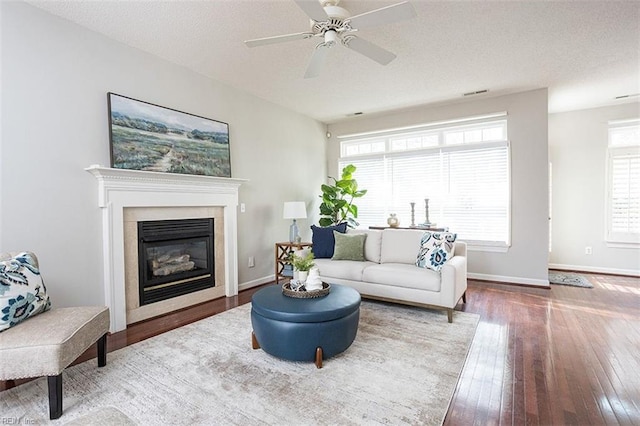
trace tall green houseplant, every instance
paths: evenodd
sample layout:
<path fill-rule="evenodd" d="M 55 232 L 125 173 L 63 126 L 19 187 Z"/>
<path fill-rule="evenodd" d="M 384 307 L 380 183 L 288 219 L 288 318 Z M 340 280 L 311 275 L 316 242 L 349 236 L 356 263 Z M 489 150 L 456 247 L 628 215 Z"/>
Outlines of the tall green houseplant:
<path fill-rule="evenodd" d="M 357 168 L 354 165 L 350 164 L 343 168 L 341 179 L 338 180 L 330 176 L 334 183 L 333 185 L 324 184 L 321 186 L 322 196 L 321 194 L 322 202 L 320 206 L 320 213 L 321 217 L 319 221 L 320 226 L 327 226 L 336 225 L 346 221 L 349 227 L 354 228 L 360 224 L 356 220 L 358 216 L 358 207 L 353 203 L 354 199 L 362 197 L 366 194 L 367 190 L 359 190 L 357 182 L 353 175 Z"/>

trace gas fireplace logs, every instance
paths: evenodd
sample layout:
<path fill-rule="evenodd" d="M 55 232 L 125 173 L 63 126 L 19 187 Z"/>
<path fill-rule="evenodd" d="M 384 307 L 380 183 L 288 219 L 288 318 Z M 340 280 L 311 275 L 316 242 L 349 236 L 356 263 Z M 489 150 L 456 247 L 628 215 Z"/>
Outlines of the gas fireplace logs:
<path fill-rule="evenodd" d="M 175 273 L 192 270 L 195 266 L 195 262 L 191 261 L 189 253 L 175 256 L 168 255 L 164 255 L 152 260 L 152 272 L 154 276 L 166 276 Z"/>

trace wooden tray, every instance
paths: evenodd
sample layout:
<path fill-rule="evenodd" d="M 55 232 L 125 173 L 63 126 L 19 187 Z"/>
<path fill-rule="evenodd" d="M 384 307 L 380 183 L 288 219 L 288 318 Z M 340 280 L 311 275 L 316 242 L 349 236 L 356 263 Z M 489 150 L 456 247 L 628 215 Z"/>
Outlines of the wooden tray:
<path fill-rule="evenodd" d="M 323 282 L 323 288 L 319 290 L 307 291 L 297 291 L 291 290 L 290 283 L 283 284 L 282 289 L 284 295 L 289 297 L 296 298 L 316 298 L 325 296 L 329 294 L 330 290 L 330 284 Z"/>

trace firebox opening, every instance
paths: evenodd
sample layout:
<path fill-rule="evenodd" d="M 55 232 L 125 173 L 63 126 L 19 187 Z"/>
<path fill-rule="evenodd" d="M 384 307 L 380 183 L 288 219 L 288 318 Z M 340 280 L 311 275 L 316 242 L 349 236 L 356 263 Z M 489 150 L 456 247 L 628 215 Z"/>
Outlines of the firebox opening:
<path fill-rule="evenodd" d="M 139 297 L 141 306 L 190 293 L 215 286 L 214 259 L 213 241 L 214 237 L 214 219 L 210 218 L 198 219 L 147 221 L 138 222 L 138 241 Z"/>

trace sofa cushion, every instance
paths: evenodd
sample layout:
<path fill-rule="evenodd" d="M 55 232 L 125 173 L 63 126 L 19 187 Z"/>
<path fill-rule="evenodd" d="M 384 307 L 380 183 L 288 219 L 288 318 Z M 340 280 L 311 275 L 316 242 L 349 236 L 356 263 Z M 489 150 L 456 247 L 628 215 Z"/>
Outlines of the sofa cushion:
<path fill-rule="evenodd" d="M 440 271 L 445 263 L 453 256 L 457 234 L 442 232 L 436 232 L 426 231 L 422 237 L 420 243 L 420 247 L 416 261 L 416 266 L 423 268 L 428 268 L 436 271 Z"/>
<path fill-rule="evenodd" d="M 39 270 L 37 261 L 34 255 L 28 252 L 23 252 L 4 260 L 0 261 L 0 331 L 5 330 L 28 318 L 44 312 L 50 308 L 50 302 Z"/>
<path fill-rule="evenodd" d="M 429 269 L 419 268 L 412 264 L 398 263 L 382 263 L 369 266 L 363 271 L 362 281 L 376 284 L 380 284 L 438 292 L 441 287 L 441 277 L 439 273 Z"/>
<path fill-rule="evenodd" d="M 312 250 L 316 259 L 323 258 L 331 258 L 334 253 L 335 240 L 334 238 L 333 231 L 337 231 L 341 233 L 346 233 L 347 224 L 346 222 L 338 225 L 326 227 L 319 227 L 311 224 L 312 236 L 312 242 L 313 246 Z"/>
<path fill-rule="evenodd" d="M 372 265 L 376 265 L 375 263 L 366 261 L 335 260 L 327 259 L 316 259 L 316 267 L 320 270 L 320 275 L 324 281 L 331 283 L 331 278 L 338 278 L 346 280 L 361 281 L 363 276 L 363 270 Z"/>
<path fill-rule="evenodd" d="M 334 232 L 335 244 L 334 253 L 332 257 L 333 260 L 344 260 L 363 261 L 365 260 L 364 253 L 364 246 L 367 235 L 365 234 L 345 234 L 335 231 Z"/>
<path fill-rule="evenodd" d="M 420 241 L 424 231 L 417 230 L 385 229 L 382 234 L 381 263 L 405 263 L 415 266 L 416 254 L 420 247 Z"/>
<path fill-rule="evenodd" d="M 365 260 L 377 263 L 380 263 L 381 248 L 382 238 L 382 231 L 376 230 L 354 229 L 348 229 L 346 234 L 363 234 L 367 235 L 364 244 L 364 254 Z"/>

